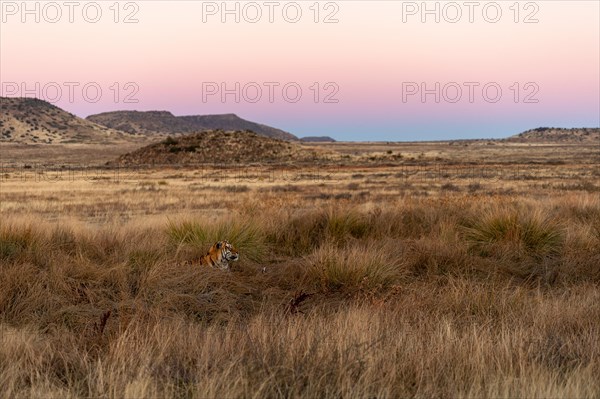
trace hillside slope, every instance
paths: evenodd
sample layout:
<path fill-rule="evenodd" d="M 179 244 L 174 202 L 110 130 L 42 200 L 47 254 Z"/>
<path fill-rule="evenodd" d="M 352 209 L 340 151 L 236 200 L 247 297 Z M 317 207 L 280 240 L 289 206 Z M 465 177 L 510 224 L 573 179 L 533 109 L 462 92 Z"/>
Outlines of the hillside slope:
<path fill-rule="evenodd" d="M 139 165 L 162 164 L 180 165 L 206 163 L 229 164 L 268 163 L 311 162 L 330 159 L 338 154 L 320 149 L 306 148 L 298 143 L 269 138 L 249 131 L 235 131 L 207 130 L 197 133 L 175 137 L 169 137 L 161 142 L 149 145 L 118 158 L 117 163 L 124 165 Z"/>
<path fill-rule="evenodd" d="M 531 129 L 516 135 L 507 138 L 506 141 L 515 142 L 524 142 L 541 143 L 545 142 L 572 143 L 581 143 L 600 144 L 600 128 L 561 128 L 539 127 L 541 128 Z"/>
<path fill-rule="evenodd" d="M 135 141 L 140 137 L 106 127 L 78 117 L 45 101 L 32 98 L 18 98 L 0 97 L 0 142 L 4 142 L 24 144 L 51 144 L 55 143 L 68 144 L 76 143 L 95 144 L 106 144 Z"/>

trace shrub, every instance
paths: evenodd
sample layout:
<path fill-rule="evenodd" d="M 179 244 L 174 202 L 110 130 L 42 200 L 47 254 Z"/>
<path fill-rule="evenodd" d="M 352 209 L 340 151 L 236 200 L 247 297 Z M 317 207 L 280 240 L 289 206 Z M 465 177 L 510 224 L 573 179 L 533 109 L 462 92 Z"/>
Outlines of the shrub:
<path fill-rule="evenodd" d="M 452 183 L 446 183 L 441 186 L 442 191 L 443 190 L 449 191 L 453 191 L 457 192 L 460 191 L 460 187 L 459 187 Z"/>
<path fill-rule="evenodd" d="M 483 187 L 480 183 L 476 182 L 475 182 L 468 184 L 468 189 L 471 193 L 482 189 Z"/>
<path fill-rule="evenodd" d="M 173 137 L 169 136 L 162 142 L 166 145 L 173 146 L 171 145 L 176 145 L 178 144 L 178 140 L 174 139 Z"/>
<path fill-rule="evenodd" d="M 225 186 L 221 187 L 221 190 L 231 193 L 241 193 L 250 191 L 250 188 L 246 185 L 227 185 L 229 186 Z"/>

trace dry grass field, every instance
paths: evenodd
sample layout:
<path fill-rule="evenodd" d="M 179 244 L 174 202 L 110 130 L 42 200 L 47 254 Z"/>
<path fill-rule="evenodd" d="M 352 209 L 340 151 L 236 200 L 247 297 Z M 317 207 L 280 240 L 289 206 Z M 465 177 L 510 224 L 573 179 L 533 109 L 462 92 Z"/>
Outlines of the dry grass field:
<path fill-rule="evenodd" d="M 304 144 L 342 153 L 332 165 L 221 167 L 217 166 L 102 168 L 103 163 L 130 149 L 117 148 L 48 153 L 32 146 L 0 146 L 0 396 L 13 398 L 270 397 L 539 397 L 584 398 L 600 396 L 600 179 L 598 146 L 483 142 L 454 143 L 363 143 Z M 218 239 L 229 239 L 242 255 L 230 273 L 186 265 Z"/>

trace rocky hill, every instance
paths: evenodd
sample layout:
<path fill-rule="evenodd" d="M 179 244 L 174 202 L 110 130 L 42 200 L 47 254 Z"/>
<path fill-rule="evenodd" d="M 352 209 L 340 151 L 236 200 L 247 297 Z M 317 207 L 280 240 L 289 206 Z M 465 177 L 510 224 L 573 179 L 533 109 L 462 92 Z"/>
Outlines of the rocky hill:
<path fill-rule="evenodd" d="M 167 111 L 150 111 L 146 112 L 134 111 L 114 111 L 89 116 L 85 119 L 107 127 L 124 131 L 130 133 L 152 136 L 159 135 L 174 135 L 214 129 L 231 130 L 250 130 L 267 137 L 292 141 L 299 140 L 293 134 L 265 125 L 245 120 L 234 114 L 206 115 L 176 116 Z"/>
<path fill-rule="evenodd" d="M 135 141 L 139 139 L 139 136 L 129 134 L 106 127 L 78 117 L 45 101 L 32 98 L 22 98 L 0 97 L 0 142 L 7 142 L 25 144 L 48 144 L 59 143 L 66 144 L 75 143 L 98 144 L 106 144 Z"/>
<path fill-rule="evenodd" d="M 216 164 L 280 163 L 300 162 L 312 162 L 331 159 L 338 154 L 320 149 L 306 148 L 299 143 L 269 138 L 250 131 L 235 131 L 207 130 L 201 132 L 179 136 L 170 136 L 161 142 L 149 145 L 118 158 L 117 163 L 123 165 L 147 165 L 158 164 L 179 165 L 209 163 Z"/>
<path fill-rule="evenodd" d="M 523 142 L 542 143 L 546 142 L 569 143 L 581 143 L 600 144 L 600 128 L 565 128 L 543 127 L 529 130 L 508 138 L 505 140 L 511 142 Z"/>

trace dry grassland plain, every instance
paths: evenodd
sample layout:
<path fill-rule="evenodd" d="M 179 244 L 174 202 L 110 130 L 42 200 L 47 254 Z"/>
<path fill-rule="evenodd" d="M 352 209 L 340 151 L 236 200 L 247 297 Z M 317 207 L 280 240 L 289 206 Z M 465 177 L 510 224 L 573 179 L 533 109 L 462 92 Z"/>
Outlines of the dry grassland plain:
<path fill-rule="evenodd" d="M 331 165 L 269 165 L 106 168 L 101 165 L 129 149 L 55 146 L 52 154 L 36 146 L 0 146 L 0 397 L 131 397 L 357 397 L 600 397 L 600 165 L 597 145 L 551 145 L 478 141 L 447 143 L 339 143 L 314 145 L 343 154 Z M 229 239 L 242 255 L 230 273 L 186 265 L 219 239 Z"/>

